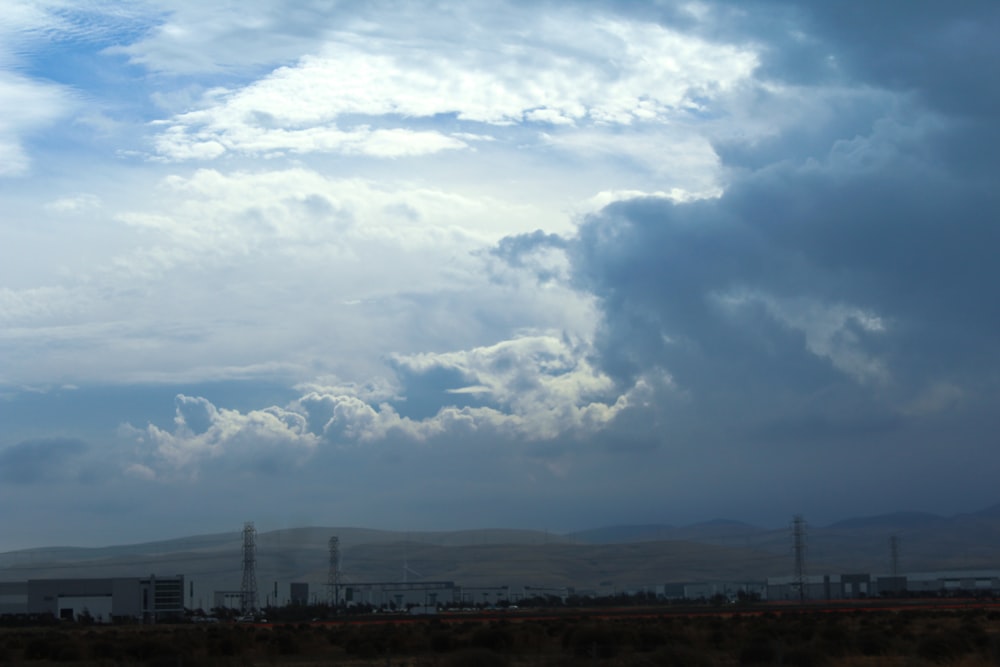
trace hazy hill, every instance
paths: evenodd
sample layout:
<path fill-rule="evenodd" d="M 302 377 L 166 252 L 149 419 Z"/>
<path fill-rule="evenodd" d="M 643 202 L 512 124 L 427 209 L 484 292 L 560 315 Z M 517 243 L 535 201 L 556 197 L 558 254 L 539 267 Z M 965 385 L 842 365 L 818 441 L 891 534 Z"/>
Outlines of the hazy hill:
<path fill-rule="evenodd" d="M 566 536 L 578 542 L 594 544 L 607 544 L 631 542 L 681 540 L 738 546 L 741 540 L 768 533 L 769 531 L 743 522 L 724 520 L 715 520 L 678 527 L 663 524 L 647 525 L 613 526 L 571 533 Z"/>
<path fill-rule="evenodd" d="M 658 524 L 647 524 L 645 525 L 633 525 L 611 526 L 570 533 L 566 536 L 577 542 L 592 544 L 607 544 L 664 540 L 664 536 L 675 530 L 674 526 Z"/>
<path fill-rule="evenodd" d="M 322 597 L 329 563 L 328 540 L 333 534 L 339 537 L 345 584 L 378 581 L 450 580 L 462 585 L 522 585 L 610 590 L 680 581 L 721 580 L 752 580 L 792 573 L 790 529 L 766 529 L 734 521 L 721 520 L 679 527 L 664 525 L 615 526 L 563 535 L 527 530 L 483 530 L 427 532 L 393 532 L 351 527 L 308 527 L 264 532 L 257 535 L 257 572 L 262 601 L 272 594 L 277 581 L 280 599 L 287 594 L 288 582 L 309 581 L 313 591 Z M 813 573 L 888 572 L 890 536 L 898 536 L 901 548 L 900 568 L 905 572 L 1000 568 L 1000 510 L 1000 506 L 951 517 L 906 512 L 844 520 L 825 527 L 807 527 L 807 570 Z M 0 580 L 12 581 L 36 578 L 135 576 L 182 573 L 194 584 L 196 604 L 210 604 L 213 590 L 238 590 L 241 578 L 241 531 L 101 548 L 49 547 L 0 554 Z"/>

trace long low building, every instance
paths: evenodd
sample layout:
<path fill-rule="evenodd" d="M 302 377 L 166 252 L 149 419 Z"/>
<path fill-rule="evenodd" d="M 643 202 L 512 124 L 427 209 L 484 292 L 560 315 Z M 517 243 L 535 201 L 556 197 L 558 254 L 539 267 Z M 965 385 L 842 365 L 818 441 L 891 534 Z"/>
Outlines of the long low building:
<path fill-rule="evenodd" d="M 916 594 L 946 595 L 955 594 L 1000 594 L 1000 571 L 971 571 L 946 573 L 917 573 L 905 575 L 875 575 L 867 573 L 812 575 L 803 577 L 801 593 L 799 583 L 793 576 L 768 578 L 766 600 L 792 600 L 803 599 L 816 601 L 827 600 L 854 599 L 887 595 Z"/>
<path fill-rule="evenodd" d="M 0 614 L 50 614 L 59 619 L 76 620 L 88 617 L 96 622 L 107 623 L 117 619 L 134 619 L 149 623 L 184 615 L 184 575 L 162 577 L 152 576 L 144 578 L 45 579 L 0 583 Z"/>

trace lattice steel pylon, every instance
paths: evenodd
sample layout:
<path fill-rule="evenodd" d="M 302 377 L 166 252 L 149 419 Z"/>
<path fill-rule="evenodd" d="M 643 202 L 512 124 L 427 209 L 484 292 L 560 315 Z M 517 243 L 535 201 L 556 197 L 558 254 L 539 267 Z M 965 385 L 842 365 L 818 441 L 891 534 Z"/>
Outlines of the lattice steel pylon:
<path fill-rule="evenodd" d="M 894 579 L 899 576 L 900 544 L 900 540 L 897 535 L 893 535 L 889 538 L 890 564 L 891 575 Z"/>
<path fill-rule="evenodd" d="M 327 586 L 328 588 L 328 604 L 332 607 L 337 607 L 340 599 L 339 590 L 341 581 L 340 570 L 340 561 L 339 536 L 332 536 L 329 540 L 329 566 Z"/>
<path fill-rule="evenodd" d="M 793 547 L 795 571 L 794 574 L 796 586 L 798 587 L 800 601 L 804 601 L 806 597 L 806 572 L 805 561 L 806 539 L 806 525 L 805 521 L 801 515 L 794 515 L 792 522 L 792 529 Z"/>
<path fill-rule="evenodd" d="M 256 532 L 253 522 L 245 522 L 243 532 L 243 559 L 241 593 L 240 599 L 241 605 L 241 613 L 246 616 L 255 614 L 259 610 L 256 571 Z"/>

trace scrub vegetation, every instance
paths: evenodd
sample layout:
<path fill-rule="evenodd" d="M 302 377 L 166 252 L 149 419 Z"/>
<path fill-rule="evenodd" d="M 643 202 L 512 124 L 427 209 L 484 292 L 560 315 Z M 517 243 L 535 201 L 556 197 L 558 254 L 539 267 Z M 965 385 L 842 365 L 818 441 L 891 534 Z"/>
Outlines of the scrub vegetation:
<path fill-rule="evenodd" d="M 0 664 L 197 666 L 220 665 L 313 665 L 443 667 L 603 665 L 771 665 L 843 667 L 949 665 L 971 667 L 1000 663 L 1000 612 L 974 609 L 954 611 L 760 613 L 729 613 L 713 615 L 605 618 L 579 614 L 559 618 L 415 619 L 355 623 L 259 625 L 238 624 L 130 626 L 103 627 L 72 624 L 0 628 Z"/>

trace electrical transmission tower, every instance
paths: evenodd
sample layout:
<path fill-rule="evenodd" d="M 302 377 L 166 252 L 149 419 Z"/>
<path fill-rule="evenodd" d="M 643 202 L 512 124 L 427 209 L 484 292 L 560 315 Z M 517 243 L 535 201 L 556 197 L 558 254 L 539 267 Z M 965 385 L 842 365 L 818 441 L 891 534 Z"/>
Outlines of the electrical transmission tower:
<path fill-rule="evenodd" d="M 256 614 L 258 608 L 258 602 L 257 581 L 255 569 L 256 563 L 256 546 L 255 542 L 256 532 L 253 522 L 245 522 L 243 532 L 243 559 L 241 593 L 240 599 L 241 603 L 241 612 L 244 616 Z"/>
<path fill-rule="evenodd" d="M 890 564 L 891 576 L 894 578 L 898 577 L 899 571 L 900 545 L 900 540 L 898 536 L 893 535 L 889 538 Z"/>
<path fill-rule="evenodd" d="M 339 537 L 333 535 L 329 540 L 329 563 L 328 580 L 327 584 L 328 588 L 328 602 L 331 607 L 337 607 L 340 599 L 339 590 L 341 581 L 340 566 L 340 560 Z"/>
<path fill-rule="evenodd" d="M 795 515 L 792 522 L 792 533 L 795 570 L 794 576 L 796 585 L 798 588 L 800 601 L 804 601 L 806 597 L 805 553 L 806 547 L 806 525 L 805 521 L 801 515 Z"/>

